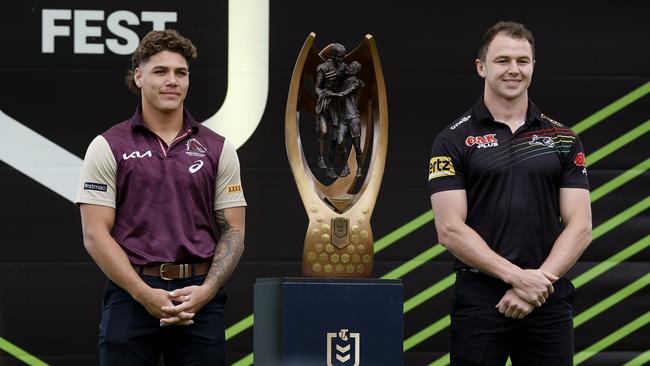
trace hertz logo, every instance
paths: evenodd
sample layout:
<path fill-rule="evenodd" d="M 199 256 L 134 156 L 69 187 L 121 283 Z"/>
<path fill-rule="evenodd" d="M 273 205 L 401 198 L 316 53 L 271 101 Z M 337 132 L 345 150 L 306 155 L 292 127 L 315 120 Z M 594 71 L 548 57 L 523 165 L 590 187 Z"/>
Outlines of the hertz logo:
<path fill-rule="evenodd" d="M 452 162 L 450 157 L 446 156 L 437 156 L 431 158 L 429 166 L 429 180 L 445 176 L 455 176 L 455 170 Z"/>
<path fill-rule="evenodd" d="M 230 193 L 235 193 L 243 191 L 241 185 L 237 184 L 233 185 L 231 185 L 227 186 L 227 192 Z"/>

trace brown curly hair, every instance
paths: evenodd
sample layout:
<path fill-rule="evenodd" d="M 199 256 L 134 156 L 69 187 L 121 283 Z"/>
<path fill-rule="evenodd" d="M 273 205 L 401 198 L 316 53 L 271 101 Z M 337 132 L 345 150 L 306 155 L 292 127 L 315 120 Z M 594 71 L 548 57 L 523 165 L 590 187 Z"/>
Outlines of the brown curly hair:
<path fill-rule="evenodd" d="M 150 57 L 165 50 L 181 54 L 186 60 L 188 64 L 197 58 L 197 51 L 195 46 L 189 39 L 182 36 L 175 30 L 171 29 L 164 30 L 153 30 L 146 34 L 133 54 L 131 59 L 132 63 L 131 68 L 126 72 L 125 81 L 130 90 L 139 95 L 141 91 L 135 83 L 134 74 L 135 69 L 148 61 Z"/>

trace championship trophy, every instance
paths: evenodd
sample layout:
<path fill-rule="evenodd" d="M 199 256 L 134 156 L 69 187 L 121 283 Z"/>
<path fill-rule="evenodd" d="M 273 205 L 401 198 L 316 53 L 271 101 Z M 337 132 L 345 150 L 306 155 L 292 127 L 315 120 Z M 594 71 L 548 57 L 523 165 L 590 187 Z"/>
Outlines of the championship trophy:
<path fill-rule="evenodd" d="M 289 90 L 285 118 L 285 140 L 288 158 L 297 187 L 309 219 L 303 250 L 302 273 L 308 277 L 343 278 L 370 277 L 373 266 L 373 238 L 370 221 L 383 176 L 387 151 L 388 121 L 385 84 L 375 40 L 371 35 L 366 35 L 359 46 L 347 54 L 344 45 L 336 43 L 327 46 L 319 52 L 313 48 L 316 33 L 311 33 L 306 39 L 295 64 Z"/>

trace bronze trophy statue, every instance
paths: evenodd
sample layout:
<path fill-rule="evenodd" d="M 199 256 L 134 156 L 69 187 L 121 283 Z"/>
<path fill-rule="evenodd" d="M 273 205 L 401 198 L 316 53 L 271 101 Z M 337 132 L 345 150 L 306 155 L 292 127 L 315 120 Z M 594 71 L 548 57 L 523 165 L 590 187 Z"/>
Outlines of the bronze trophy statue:
<path fill-rule="evenodd" d="M 388 122 L 386 93 L 383 75 L 374 38 L 368 34 L 356 49 L 347 54 L 344 45 L 332 43 L 319 52 L 312 48 L 316 35 L 312 32 L 307 38 L 300 52 L 293 71 L 288 97 L 285 119 L 285 142 L 292 172 L 309 219 L 309 224 L 304 244 L 302 265 L 303 275 L 311 277 L 370 277 L 373 265 L 373 239 L 370 221 L 383 175 L 387 149 Z M 311 169 L 302 144 L 300 127 L 306 127 L 307 115 L 315 120 L 317 135 L 315 144 L 316 156 L 314 166 L 318 174 Z"/>

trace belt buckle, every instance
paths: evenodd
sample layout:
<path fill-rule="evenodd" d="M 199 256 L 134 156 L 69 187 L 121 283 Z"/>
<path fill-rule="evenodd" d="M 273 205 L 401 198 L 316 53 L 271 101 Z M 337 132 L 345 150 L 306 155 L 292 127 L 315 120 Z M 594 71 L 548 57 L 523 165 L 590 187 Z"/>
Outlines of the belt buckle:
<path fill-rule="evenodd" d="M 170 263 L 163 263 L 162 265 L 161 263 L 159 270 L 160 278 L 166 280 L 174 280 L 171 278 L 165 277 L 164 273 L 165 271 L 165 266 L 169 265 L 173 265 Z"/>

